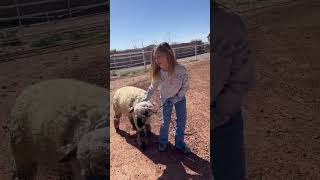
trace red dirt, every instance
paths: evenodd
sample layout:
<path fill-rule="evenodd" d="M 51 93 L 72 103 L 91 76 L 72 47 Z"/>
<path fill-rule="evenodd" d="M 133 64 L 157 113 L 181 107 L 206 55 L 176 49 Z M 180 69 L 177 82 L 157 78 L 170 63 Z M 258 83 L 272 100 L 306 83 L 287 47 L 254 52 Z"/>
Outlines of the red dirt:
<path fill-rule="evenodd" d="M 304 0 L 296 5 L 265 11 L 249 17 L 249 24 L 256 24 L 259 28 L 249 32 L 250 43 L 252 47 L 253 57 L 256 62 L 256 84 L 254 89 L 250 92 L 244 105 L 245 125 L 245 135 L 248 179 L 320 179 L 320 140 L 319 136 L 320 128 L 320 67 L 319 58 L 320 26 L 319 22 L 320 14 L 320 5 L 319 1 L 308 1 Z"/>
<path fill-rule="evenodd" d="M 193 135 L 186 136 L 186 142 L 190 147 L 193 153 L 191 155 L 185 156 L 173 147 L 174 139 L 173 124 L 170 125 L 169 139 L 170 145 L 168 152 L 160 153 L 157 148 L 161 118 L 160 114 L 160 110 L 152 118 L 152 130 L 153 134 L 148 145 L 148 149 L 143 153 L 137 145 L 135 131 L 131 130 L 131 126 L 127 119 L 122 118 L 120 125 L 121 132 L 118 134 L 114 131 L 112 120 L 110 123 L 111 131 L 110 130 L 111 152 L 110 158 L 111 170 L 111 179 L 185 179 L 189 178 L 196 179 L 209 179 L 211 174 L 210 167 L 210 145 L 209 98 L 209 64 L 208 58 L 207 60 L 200 61 L 187 64 L 187 68 L 189 72 L 191 86 L 187 94 L 187 108 L 188 116 L 186 132 Z M 145 89 L 149 86 L 150 82 L 147 75 L 140 75 L 142 76 L 132 77 L 111 81 L 110 85 L 111 89 L 111 101 L 115 90 L 123 86 L 131 85 Z M 159 107 L 159 94 L 155 93 L 154 98 L 157 107 Z M 111 121 L 113 118 L 113 110 L 111 106 Z M 175 115 L 174 112 L 172 118 L 174 119 Z"/>

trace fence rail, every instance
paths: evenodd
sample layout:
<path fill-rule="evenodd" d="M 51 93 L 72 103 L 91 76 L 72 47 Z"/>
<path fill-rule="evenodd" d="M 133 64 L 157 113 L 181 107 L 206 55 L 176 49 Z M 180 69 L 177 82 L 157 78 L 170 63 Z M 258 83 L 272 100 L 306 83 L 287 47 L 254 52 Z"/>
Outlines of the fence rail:
<path fill-rule="evenodd" d="M 303 1 L 301 0 L 262 0 L 264 1 L 258 0 L 217 0 L 217 2 L 218 2 L 225 7 L 229 8 L 236 12 L 237 13 L 241 14 L 246 13 L 257 10 L 273 7 L 288 5 L 294 2 Z"/>
<path fill-rule="evenodd" d="M 108 4 L 105 2 L 103 3 L 101 3 L 84 6 L 80 6 L 68 9 L 68 8 L 61 9 L 57 10 L 47 11 L 46 12 L 34 13 L 25 15 L 15 16 L 4 18 L 0 18 L 0 21 L 17 20 L 31 19 L 44 18 L 42 19 L 57 17 L 55 16 L 50 16 L 49 14 L 65 12 L 70 12 L 71 14 L 82 10 L 86 10 L 91 8 L 104 6 Z M 36 17 L 40 15 L 41 17 Z M 41 15 L 44 15 L 42 16 Z"/>
<path fill-rule="evenodd" d="M 48 3 L 53 2 L 66 1 L 64 0 L 45 0 L 37 2 L 19 3 L 11 5 L 2 5 L 1 4 L 0 9 L 9 9 L 11 8 L 22 7 L 36 5 Z"/>
<path fill-rule="evenodd" d="M 94 12 L 98 12 L 102 13 L 102 10 L 99 8 L 106 7 L 109 3 L 109 1 L 81 4 L 75 5 L 77 4 L 71 6 L 71 0 L 41 0 L 43 1 L 33 2 L 19 3 L 14 0 L 14 4 L 8 5 L 4 5 L 0 6 L 0 10 L 3 11 L 0 19 L 0 23 L 4 24 L 6 26 L 5 28 L 17 26 L 22 26 L 39 23 L 43 23 L 43 21 L 49 22 L 50 21 L 66 17 L 79 16 L 79 14 L 84 15 L 90 11 L 94 10 Z M 34 6 L 39 6 L 39 5 L 43 6 L 44 5 L 47 10 L 43 11 L 37 9 L 40 7 L 34 8 L 33 12 L 23 13 L 24 8 L 30 9 Z M 52 3 L 55 3 L 51 6 L 57 8 L 55 9 L 50 8 Z M 18 22 L 18 24 L 13 24 L 9 25 L 9 23 Z M 55 5 L 59 5 L 59 7 Z M 93 14 L 92 12 L 89 14 Z M 7 14 L 7 16 L 3 15 Z"/>
<path fill-rule="evenodd" d="M 137 52 L 123 53 L 115 54 L 110 56 L 110 70 L 117 70 L 121 69 L 134 67 L 143 65 L 146 72 L 147 66 L 147 65 L 151 63 L 151 55 L 152 51 L 144 51 L 142 48 L 141 51 Z M 197 60 L 197 56 L 201 54 L 206 53 L 209 51 L 209 45 L 207 44 L 202 44 L 200 45 L 196 45 L 173 48 L 172 48 L 174 52 L 177 59 L 185 58 L 186 57 L 195 56 L 196 61 Z"/>

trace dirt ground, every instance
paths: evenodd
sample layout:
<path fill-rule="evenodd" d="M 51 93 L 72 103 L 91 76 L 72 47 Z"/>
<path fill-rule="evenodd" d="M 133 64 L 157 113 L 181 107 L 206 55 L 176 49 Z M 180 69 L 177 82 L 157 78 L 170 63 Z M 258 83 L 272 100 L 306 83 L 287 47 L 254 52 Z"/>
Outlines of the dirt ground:
<path fill-rule="evenodd" d="M 320 1 L 305 1 L 288 6 L 270 10 L 248 16 L 248 23 L 256 27 L 248 33 L 253 53 L 253 57 L 256 62 L 256 82 L 255 87 L 249 94 L 244 104 L 245 126 L 245 134 L 247 165 L 247 179 L 320 179 L 320 65 L 319 61 L 320 57 L 319 51 L 320 39 Z"/>
<path fill-rule="evenodd" d="M 174 124 L 170 124 L 169 141 L 169 148 L 168 152 L 160 153 L 157 148 L 161 121 L 161 112 L 159 108 L 159 93 L 156 93 L 153 98 L 158 109 L 157 114 L 152 117 L 151 122 L 152 130 L 153 134 L 148 145 L 148 149 L 143 153 L 137 144 L 135 131 L 132 130 L 131 125 L 127 119 L 122 118 L 120 122 L 120 133 L 118 134 L 113 127 L 113 121 L 110 122 L 110 140 L 111 144 L 110 149 L 110 153 L 111 175 L 112 179 L 194 179 L 210 179 L 210 131 L 209 87 L 210 82 L 209 71 L 210 70 L 209 57 L 207 59 L 195 62 L 191 62 L 186 65 L 189 72 L 190 89 L 187 94 L 187 123 L 186 134 L 192 134 L 185 137 L 186 142 L 192 150 L 192 154 L 185 156 L 180 152 L 174 148 Z M 142 88 L 147 89 L 150 84 L 149 76 L 147 74 L 139 76 L 110 81 L 110 88 L 111 92 L 110 96 L 111 101 L 115 90 L 123 86 L 129 85 Z M 112 107 L 110 107 L 111 117 L 111 121 L 114 114 Z M 175 124 L 175 115 L 173 111 L 172 120 Z"/>
<path fill-rule="evenodd" d="M 320 39 L 320 6 L 319 1 L 304 0 L 300 5 L 292 5 L 248 15 L 250 44 L 256 64 L 256 84 L 245 100 L 243 107 L 245 120 L 245 137 L 247 165 L 247 179 L 320 179 L 320 65 L 319 61 L 320 57 L 318 50 Z M 153 179 L 157 177 L 177 179 L 203 179 L 208 176 L 209 158 L 209 148 L 208 119 L 206 110 L 209 98 L 203 99 L 207 91 L 196 91 L 205 87 L 209 90 L 208 82 L 209 62 L 203 61 L 187 66 L 191 70 L 192 82 L 197 85 L 191 87 L 188 104 L 189 119 L 187 133 L 195 133 L 185 138 L 194 153 L 189 159 L 170 147 L 169 153 L 160 153 L 156 151 L 160 117 L 155 116 L 153 120 L 153 142 L 149 150 L 143 153 L 136 147 L 135 134 L 125 122 L 121 124 L 122 134 L 116 134 L 111 128 L 111 173 L 116 177 L 127 177 L 133 179 Z M 8 149 L 6 119 L 15 99 L 24 87 L 42 80 L 63 77 L 73 78 L 104 86 L 106 82 L 105 61 L 105 45 L 94 45 L 67 51 L 47 54 L 20 59 L 0 64 L 0 153 L 0 180 L 9 180 L 11 176 L 11 156 Z M 145 88 L 149 85 L 144 75 L 118 81 L 112 81 L 112 91 L 123 84 L 130 84 Z M 197 114 L 191 113 L 194 108 L 199 109 Z M 170 136 L 172 144 L 172 130 Z"/>

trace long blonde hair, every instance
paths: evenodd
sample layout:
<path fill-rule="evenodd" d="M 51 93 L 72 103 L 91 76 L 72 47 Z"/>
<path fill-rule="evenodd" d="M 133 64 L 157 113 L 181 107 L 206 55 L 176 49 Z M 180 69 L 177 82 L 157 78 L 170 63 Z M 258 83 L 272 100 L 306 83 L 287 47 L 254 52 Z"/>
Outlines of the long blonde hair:
<path fill-rule="evenodd" d="M 160 68 L 156 63 L 154 59 L 154 56 L 156 52 L 161 53 L 163 53 L 167 55 L 168 65 L 169 65 L 168 68 L 169 75 L 172 75 L 174 71 L 175 67 L 178 63 L 177 64 L 176 58 L 172 49 L 168 43 L 164 42 L 154 48 L 152 52 L 151 65 L 151 69 L 150 74 L 152 81 L 156 81 L 160 79 Z"/>

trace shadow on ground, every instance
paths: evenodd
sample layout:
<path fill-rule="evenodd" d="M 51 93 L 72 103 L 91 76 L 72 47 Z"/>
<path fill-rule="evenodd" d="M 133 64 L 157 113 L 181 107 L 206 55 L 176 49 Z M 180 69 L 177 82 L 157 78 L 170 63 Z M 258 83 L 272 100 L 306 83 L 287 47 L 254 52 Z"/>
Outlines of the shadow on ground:
<path fill-rule="evenodd" d="M 173 144 L 169 143 L 167 152 L 159 152 L 157 148 L 159 136 L 153 133 L 149 139 L 146 151 L 142 151 L 136 141 L 136 134 L 132 135 L 122 130 L 118 130 L 118 134 L 125 138 L 128 143 L 137 148 L 146 156 L 156 164 L 162 164 L 166 166 L 166 168 L 163 173 L 158 179 L 162 180 L 171 179 L 195 179 L 193 180 L 202 179 L 211 179 L 211 173 L 210 162 L 201 158 L 193 153 L 186 155 L 174 148 Z M 185 167 L 186 167 L 196 173 L 195 175 L 188 174 Z"/>

